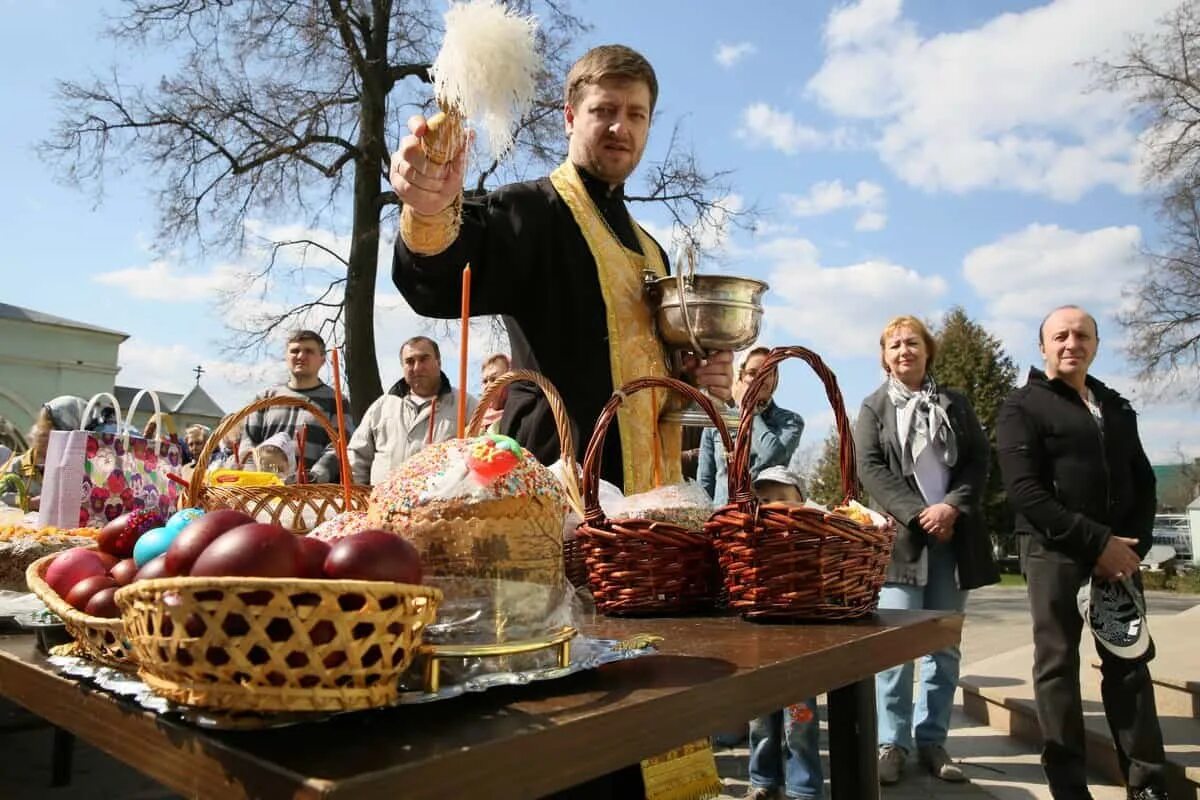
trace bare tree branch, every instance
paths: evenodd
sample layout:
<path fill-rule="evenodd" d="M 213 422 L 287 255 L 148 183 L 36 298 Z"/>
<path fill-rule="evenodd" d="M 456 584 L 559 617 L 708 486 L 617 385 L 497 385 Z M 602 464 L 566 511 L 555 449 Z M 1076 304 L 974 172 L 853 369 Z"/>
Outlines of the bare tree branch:
<path fill-rule="evenodd" d="M 1158 215 L 1163 227 L 1159 243 L 1144 252 L 1147 267 L 1141 278 L 1126 290 L 1126 307 L 1117 317 L 1128 333 L 1127 354 L 1137 366 L 1142 380 L 1170 387 L 1182 372 L 1200 366 L 1200 165 L 1200 86 L 1192 66 L 1200 60 L 1200 1 L 1186 0 L 1162 19 L 1159 30 L 1150 37 L 1134 37 L 1122 61 L 1095 65 L 1103 86 L 1131 97 L 1146 121 L 1142 138 L 1148 153 L 1143 182 L 1159 196 Z M 1195 393 L 1187 380 L 1188 389 L 1167 390 L 1166 394 Z"/>

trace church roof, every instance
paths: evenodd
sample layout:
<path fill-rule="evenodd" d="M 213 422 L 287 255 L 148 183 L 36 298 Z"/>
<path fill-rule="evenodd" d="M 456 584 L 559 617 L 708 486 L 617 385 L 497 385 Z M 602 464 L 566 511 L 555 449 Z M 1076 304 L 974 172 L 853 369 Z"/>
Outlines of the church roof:
<path fill-rule="evenodd" d="M 30 322 L 39 324 L 70 328 L 100 333 L 119 337 L 123 340 L 128 339 L 128 334 L 118 331 L 56 316 L 35 310 L 4 303 L 0 303 L 0 319 Z"/>

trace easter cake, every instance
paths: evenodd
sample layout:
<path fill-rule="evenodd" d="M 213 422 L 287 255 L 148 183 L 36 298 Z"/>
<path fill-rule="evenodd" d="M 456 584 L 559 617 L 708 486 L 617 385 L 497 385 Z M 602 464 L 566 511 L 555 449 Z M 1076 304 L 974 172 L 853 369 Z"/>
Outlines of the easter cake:
<path fill-rule="evenodd" d="M 510 437 L 494 434 L 434 443 L 409 459 L 386 480 L 373 488 L 367 514 L 372 526 L 406 535 L 417 547 L 429 574 L 525 582 L 557 587 L 563 583 L 562 527 L 567 508 L 565 493 L 553 473 Z"/>

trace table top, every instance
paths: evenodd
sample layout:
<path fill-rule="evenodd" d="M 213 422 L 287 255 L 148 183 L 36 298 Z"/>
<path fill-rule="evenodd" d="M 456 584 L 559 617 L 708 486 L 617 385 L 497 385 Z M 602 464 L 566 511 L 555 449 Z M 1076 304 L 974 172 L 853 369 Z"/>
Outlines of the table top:
<path fill-rule="evenodd" d="M 587 635 L 615 639 L 643 632 L 663 637 L 658 655 L 613 663 L 562 679 L 497 689 L 439 702 L 345 715 L 319 723 L 262 731 L 208 731 L 160 717 L 140 707 L 57 674 L 35 649 L 34 636 L 0 635 L 0 693 L 184 795 L 199 797 L 391 798 L 536 797 L 574 785 L 709 734 L 743 725 L 749 718 L 868 678 L 878 671 L 960 642 L 962 615 L 923 611 L 885 611 L 855 622 L 801 625 L 752 623 L 730 616 L 653 619 L 601 619 L 583 629 Z"/>

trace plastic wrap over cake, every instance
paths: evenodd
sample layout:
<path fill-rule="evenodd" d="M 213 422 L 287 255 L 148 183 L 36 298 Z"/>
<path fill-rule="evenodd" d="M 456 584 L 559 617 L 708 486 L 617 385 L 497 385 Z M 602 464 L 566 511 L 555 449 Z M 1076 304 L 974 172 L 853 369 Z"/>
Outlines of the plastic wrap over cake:
<path fill-rule="evenodd" d="M 689 530 L 702 530 L 714 510 L 712 500 L 701 486 L 695 481 L 686 480 L 681 483 L 661 486 L 643 493 L 610 499 L 608 506 L 601 505 L 610 519 L 644 519 L 675 524 Z"/>
<path fill-rule="evenodd" d="M 478 644 L 533 637 L 561 621 L 561 608 L 571 590 L 564 577 L 562 554 L 563 523 L 567 509 L 564 491 L 554 475 L 510 437 L 489 434 L 435 443 L 415 455 L 372 491 L 368 513 L 370 525 L 406 535 L 420 551 L 426 574 L 437 578 L 445 593 L 446 611 L 460 616 L 479 612 L 482 623 L 471 628 Z"/>

